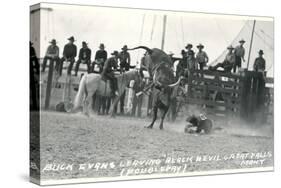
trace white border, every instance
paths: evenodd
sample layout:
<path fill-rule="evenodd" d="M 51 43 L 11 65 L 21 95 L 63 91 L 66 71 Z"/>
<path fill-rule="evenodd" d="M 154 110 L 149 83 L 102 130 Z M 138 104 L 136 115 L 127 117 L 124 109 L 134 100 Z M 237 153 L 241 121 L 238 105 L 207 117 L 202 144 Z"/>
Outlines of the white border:
<path fill-rule="evenodd" d="M 2 1 L 1 18 L 2 27 L 1 30 L 1 51 L 3 55 L 1 57 L 1 75 L 0 73 L 1 90 L 0 94 L 1 100 L 1 134 L 0 139 L 1 153 L 0 158 L 1 162 L 0 178 L 1 176 L 0 187 L 33 188 L 38 188 L 38 186 L 28 182 L 29 166 L 29 111 L 28 65 L 29 51 L 27 47 L 29 40 L 29 16 L 28 11 L 30 5 L 40 2 L 39 0 L 20 1 L 16 0 Z M 198 177 L 159 179 L 140 181 L 121 181 L 110 183 L 103 183 L 61 186 L 56 186 L 56 188 L 110 188 L 114 187 L 131 188 L 146 188 L 150 187 L 173 188 L 207 188 L 211 187 L 222 188 L 230 188 L 251 187 L 255 188 L 280 187 L 281 167 L 281 149 L 280 145 L 281 141 L 281 126 L 279 126 L 281 119 L 280 112 L 281 100 L 277 100 L 281 93 L 281 74 L 277 74 L 281 71 L 281 56 L 277 53 L 276 52 L 274 70 L 275 70 L 275 97 L 274 103 L 276 116 L 274 117 L 276 125 L 274 128 L 275 135 L 274 154 L 274 172 L 267 172 L 240 174 L 221 176 L 202 176 Z M 165 9 L 182 10 L 202 12 L 242 14 L 253 15 L 267 15 L 275 17 L 275 51 L 280 53 L 281 49 L 281 19 L 280 2 L 275 0 L 258 0 L 254 1 L 238 0 L 233 1 L 223 0 L 160 0 L 142 0 L 140 1 L 124 0 L 43 0 L 47 2 L 55 1 L 65 3 L 97 4 L 107 6 L 137 7 L 149 9 Z M 16 49 L 16 55 L 14 50 L 10 49 Z"/>
<path fill-rule="evenodd" d="M 224 19 L 243 20 L 249 20 L 270 21 L 274 21 L 274 17 L 268 16 L 243 15 L 216 13 L 204 12 L 200 12 L 184 10 L 170 10 L 164 9 L 142 8 L 125 7 L 117 6 L 110 6 L 98 5 L 84 4 L 80 4 L 60 3 L 42 2 L 41 4 L 40 2 L 40 7 L 59 6 L 65 7 L 80 8 L 89 8 L 94 10 L 95 8 L 98 9 L 111 9 L 111 11 L 115 11 L 117 12 L 124 11 L 134 13 L 138 12 L 143 13 L 143 12 L 153 14 L 158 13 L 156 14 L 175 15 L 181 16 L 184 14 L 194 18 L 220 18 Z"/>
<path fill-rule="evenodd" d="M 270 167 L 266 167 L 250 168 L 238 169 L 222 170 L 218 170 L 199 172 L 192 172 L 177 174 L 155 174 L 149 175 L 129 176 L 110 177 L 96 178 L 75 178 L 71 179 L 51 180 L 42 180 L 30 179 L 31 182 L 42 185 L 58 185 L 67 184 L 88 183 L 104 182 L 113 181 L 120 181 L 137 180 L 154 179 L 167 178 L 184 177 L 193 176 L 214 175 L 232 174 L 237 173 L 243 173 L 264 172 L 270 172 L 274 171 L 274 167 Z"/>

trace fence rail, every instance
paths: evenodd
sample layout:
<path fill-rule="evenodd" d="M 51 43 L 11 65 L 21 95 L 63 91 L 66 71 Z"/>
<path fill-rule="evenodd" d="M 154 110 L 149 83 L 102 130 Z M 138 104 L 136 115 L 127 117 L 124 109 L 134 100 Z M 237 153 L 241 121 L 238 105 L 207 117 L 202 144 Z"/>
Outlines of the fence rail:
<path fill-rule="evenodd" d="M 204 109 L 205 112 L 216 114 L 223 114 L 226 116 L 230 115 L 249 120 L 257 118 L 256 112 L 264 111 L 263 114 L 272 115 L 273 111 L 272 105 L 273 103 L 273 88 L 266 87 L 266 84 L 273 84 L 274 80 L 273 78 L 264 78 L 264 74 L 251 71 L 240 72 L 240 74 L 224 73 L 226 72 L 203 70 L 195 70 L 190 73 L 188 79 L 188 93 L 186 101 L 189 104 L 195 104 Z"/>

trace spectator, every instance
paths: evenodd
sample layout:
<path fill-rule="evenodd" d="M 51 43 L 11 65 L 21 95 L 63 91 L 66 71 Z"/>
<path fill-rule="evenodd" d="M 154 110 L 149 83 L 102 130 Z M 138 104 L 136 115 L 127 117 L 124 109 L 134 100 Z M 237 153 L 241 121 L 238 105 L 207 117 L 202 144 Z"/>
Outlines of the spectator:
<path fill-rule="evenodd" d="M 220 67 L 223 68 L 225 72 L 231 72 L 232 69 L 235 63 L 235 54 L 233 52 L 234 49 L 231 44 L 230 46 L 227 47 L 228 51 L 229 50 L 223 62 L 221 63 L 219 63 L 213 67 L 210 67 L 210 70 L 218 70 L 216 69 Z"/>
<path fill-rule="evenodd" d="M 242 61 L 245 62 L 244 56 L 245 54 L 245 48 L 243 46 L 245 42 L 246 41 L 242 39 L 238 42 L 241 44 L 237 46 L 234 51 L 235 57 L 235 63 L 233 69 L 234 74 L 236 71 L 237 66 L 239 68 L 241 68 Z"/>
<path fill-rule="evenodd" d="M 204 45 L 200 44 L 198 45 L 197 46 L 197 47 L 199 50 L 196 55 L 196 61 L 198 62 L 200 70 L 204 70 L 203 69 L 207 64 L 209 60 L 208 56 L 206 52 L 202 50 L 204 47 Z"/>
<path fill-rule="evenodd" d="M 59 72 L 61 76 L 62 74 L 63 65 L 64 61 L 68 61 L 70 62 L 69 66 L 67 70 L 67 74 L 70 75 L 71 75 L 72 68 L 75 61 L 75 58 L 77 54 L 77 48 L 75 44 L 74 43 L 75 40 L 73 36 L 72 35 L 69 39 L 68 37 L 69 43 L 64 46 L 63 55 L 62 59 L 61 57 L 60 66 L 60 70 Z"/>
<path fill-rule="evenodd" d="M 42 68 L 42 72 L 45 72 L 46 65 L 48 60 L 51 61 L 52 61 L 56 62 L 55 67 L 55 68 L 58 72 L 59 68 L 59 48 L 56 44 L 56 40 L 54 39 L 53 38 L 51 42 L 50 40 L 51 45 L 48 46 L 45 56 L 43 60 Z"/>
<path fill-rule="evenodd" d="M 91 56 L 91 51 L 88 47 L 86 42 L 84 40 L 82 43 L 82 47 L 79 52 L 79 58 L 77 62 L 76 61 L 75 71 L 75 75 L 76 77 L 79 69 L 79 67 L 81 62 L 87 65 L 88 74 L 89 72 L 90 74 L 90 70 Z"/>
<path fill-rule="evenodd" d="M 129 71 L 130 67 L 130 55 L 127 50 L 128 50 L 128 49 L 127 45 L 125 45 L 121 48 L 122 50 L 119 55 L 120 63 L 120 73 L 122 73 L 126 71 Z"/>
<path fill-rule="evenodd" d="M 266 63 L 265 59 L 263 58 L 263 54 L 264 54 L 263 50 L 259 50 L 259 57 L 256 58 L 254 62 L 254 68 L 253 66 L 254 71 L 259 72 L 263 72 L 265 71 Z"/>
<path fill-rule="evenodd" d="M 101 73 L 103 69 L 104 64 L 107 59 L 107 51 L 105 50 L 105 46 L 102 42 L 99 47 L 99 50 L 96 52 L 95 57 L 95 61 L 93 63 L 92 68 L 92 72 L 94 72 L 95 65 L 97 64 L 99 68 L 99 72 Z"/>

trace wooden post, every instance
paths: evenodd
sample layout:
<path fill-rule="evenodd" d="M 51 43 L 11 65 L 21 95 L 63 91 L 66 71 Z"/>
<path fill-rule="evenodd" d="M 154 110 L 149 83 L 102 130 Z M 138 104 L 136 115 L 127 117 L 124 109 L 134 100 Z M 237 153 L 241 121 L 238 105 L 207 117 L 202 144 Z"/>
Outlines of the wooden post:
<path fill-rule="evenodd" d="M 48 76 L 46 90 L 45 105 L 45 109 L 49 109 L 50 101 L 52 86 L 53 75 L 54 61 L 52 60 L 50 60 L 50 63 L 48 72 Z"/>

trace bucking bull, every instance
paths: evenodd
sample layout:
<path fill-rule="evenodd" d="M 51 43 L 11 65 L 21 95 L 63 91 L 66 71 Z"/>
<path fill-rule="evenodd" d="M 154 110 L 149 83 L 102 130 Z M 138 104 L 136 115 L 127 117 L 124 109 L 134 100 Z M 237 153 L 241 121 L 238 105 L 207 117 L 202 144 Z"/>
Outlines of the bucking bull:
<path fill-rule="evenodd" d="M 144 49 L 148 54 L 144 57 L 144 61 L 142 65 L 142 68 L 147 70 L 151 79 L 152 79 L 152 83 L 150 86 L 152 90 L 153 102 L 152 101 L 153 118 L 151 123 L 145 128 L 152 128 L 157 118 L 158 108 L 161 114 L 160 126 L 159 127 L 162 131 L 163 127 L 163 122 L 170 105 L 172 97 L 177 97 L 173 95 L 173 88 L 179 84 L 181 79 L 180 77 L 177 81 L 172 68 L 173 67 L 173 63 L 170 57 L 163 51 L 159 49 L 155 48 L 151 49 L 145 46 L 139 46 L 128 50 Z"/>

